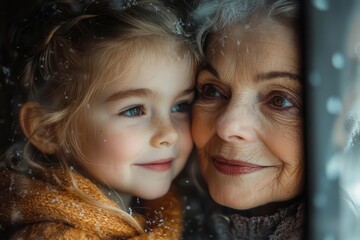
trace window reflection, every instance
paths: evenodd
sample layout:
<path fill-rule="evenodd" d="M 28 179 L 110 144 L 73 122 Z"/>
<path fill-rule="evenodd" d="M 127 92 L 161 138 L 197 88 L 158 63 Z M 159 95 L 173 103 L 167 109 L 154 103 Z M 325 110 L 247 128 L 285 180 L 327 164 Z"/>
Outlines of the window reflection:
<path fill-rule="evenodd" d="M 307 160 L 308 191 L 309 197 L 308 226 L 309 234 L 307 239 L 360 239 L 360 231 L 358 227 L 360 223 L 360 75 L 360 8 L 360 2 L 350 0 L 345 2 L 321 0 L 308 0 L 306 7 L 306 47 L 305 66 L 307 79 L 306 98 L 307 102 L 306 109 L 306 116 L 307 124 L 305 130 L 307 134 L 306 143 L 308 155 Z"/>
<path fill-rule="evenodd" d="M 345 201 L 340 201 L 340 239 L 358 239 L 360 235 L 360 231 L 358 227 L 360 222 L 360 130 L 360 17 L 358 13 L 360 9 L 360 3 L 356 2 L 348 20 L 347 32 L 345 42 L 345 51 L 347 64 L 341 75 L 340 83 L 342 99 L 342 110 L 334 124 L 333 136 L 334 140 L 334 146 L 337 150 L 335 156 L 340 163 L 340 175 L 339 182 L 340 186 L 343 190 L 340 197 Z"/>

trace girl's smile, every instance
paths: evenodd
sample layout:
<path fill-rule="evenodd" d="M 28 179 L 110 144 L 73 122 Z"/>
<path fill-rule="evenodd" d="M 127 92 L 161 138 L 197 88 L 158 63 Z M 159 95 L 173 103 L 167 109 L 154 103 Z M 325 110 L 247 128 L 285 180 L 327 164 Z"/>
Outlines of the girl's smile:
<path fill-rule="evenodd" d="M 172 166 L 172 164 L 175 159 L 173 158 L 166 158 L 168 159 L 163 159 L 152 161 L 148 163 L 136 164 L 133 165 L 138 166 L 151 170 L 156 171 L 162 172 L 160 171 L 165 171 L 169 170 Z"/>

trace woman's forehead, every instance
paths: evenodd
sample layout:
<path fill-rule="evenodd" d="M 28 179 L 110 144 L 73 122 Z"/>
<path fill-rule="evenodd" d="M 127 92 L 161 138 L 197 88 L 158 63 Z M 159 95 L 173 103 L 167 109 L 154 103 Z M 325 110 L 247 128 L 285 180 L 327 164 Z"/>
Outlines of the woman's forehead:
<path fill-rule="evenodd" d="M 206 60 L 218 73 L 222 79 L 235 79 L 237 75 L 251 74 L 248 76 L 253 76 L 269 72 L 290 72 L 298 75 L 300 69 L 300 50 L 295 38 L 295 33 L 291 28 L 283 26 L 268 28 L 264 26 L 257 27 L 252 30 L 248 28 L 244 29 L 242 25 L 240 31 L 238 26 L 234 26 L 226 31 L 213 36 L 206 49 Z"/>
<path fill-rule="evenodd" d="M 206 49 L 207 61 L 218 60 L 222 61 L 230 58 L 234 60 L 234 59 L 254 57 L 262 57 L 265 55 L 274 54 L 273 58 L 278 56 L 283 57 L 297 58 L 299 54 L 299 46 L 295 30 L 289 27 L 280 25 L 272 26 L 260 25 L 262 26 L 256 26 L 252 29 L 243 27 L 243 24 L 237 24 L 226 30 L 210 36 Z"/>
<path fill-rule="evenodd" d="M 286 42 L 290 44 L 297 44 L 298 39 L 298 34 L 296 31 L 296 27 L 290 24 L 283 24 L 270 20 L 258 20 L 250 20 L 246 22 L 238 22 L 234 24 L 219 31 L 215 32 L 209 36 L 208 42 L 212 44 L 208 45 L 214 45 L 225 46 L 225 44 L 233 44 L 240 45 L 241 41 L 266 42 L 275 42 L 279 41 Z"/>

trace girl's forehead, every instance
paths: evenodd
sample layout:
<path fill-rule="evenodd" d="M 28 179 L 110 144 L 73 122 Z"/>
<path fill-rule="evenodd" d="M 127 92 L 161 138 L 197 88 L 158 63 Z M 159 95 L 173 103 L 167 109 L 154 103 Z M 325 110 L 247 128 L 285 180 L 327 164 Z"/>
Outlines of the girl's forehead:
<path fill-rule="evenodd" d="M 110 58 L 112 62 L 117 60 L 115 59 L 126 61 L 140 59 L 144 57 L 149 58 L 157 57 L 161 56 L 161 57 L 165 56 L 172 57 L 177 56 L 181 53 L 186 51 L 186 46 L 178 42 L 174 39 L 166 39 L 156 36 L 152 37 L 135 39 L 119 42 L 113 41 L 113 43 L 106 46 L 99 51 L 99 55 L 103 55 L 103 57 Z"/>
<path fill-rule="evenodd" d="M 130 75 L 132 75 L 136 72 L 141 71 L 139 70 L 160 60 L 171 63 L 174 62 L 179 62 L 183 60 L 188 61 L 190 66 L 192 64 L 191 57 L 191 52 L 183 46 L 172 40 L 166 40 L 160 39 L 160 41 L 134 42 L 125 44 L 126 46 L 120 43 L 108 49 L 104 49 L 94 60 L 98 66 L 93 69 L 96 81 L 100 81 L 105 84 L 109 84 L 120 79 L 124 79 Z"/>
<path fill-rule="evenodd" d="M 174 45 L 169 41 L 157 41 L 150 39 L 132 39 L 134 40 L 118 41 L 114 40 L 101 46 L 97 49 L 94 52 L 90 57 L 90 61 L 93 65 L 101 67 L 93 69 L 95 71 L 99 71 L 108 72 L 110 69 L 115 70 L 114 67 L 121 71 L 125 70 L 128 65 L 135 63 L 140 60 L 144 58 L 152 58 L 163 55 L 169 55 L 169 53 L 178 51 L 174 47 Z M 172 51 L 169 50 L 172 48 Z"/>

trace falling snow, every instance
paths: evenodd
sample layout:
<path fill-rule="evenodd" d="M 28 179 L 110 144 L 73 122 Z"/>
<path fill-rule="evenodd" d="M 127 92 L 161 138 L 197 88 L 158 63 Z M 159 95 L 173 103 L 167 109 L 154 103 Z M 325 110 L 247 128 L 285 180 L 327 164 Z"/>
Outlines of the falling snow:
<path fill-rule="evenodd" d="M 174 29 L 175 29 L 174 31 L 176 35 L 183 35 L 185 34 L 184 27 L 185 24 L 184 23 L 182 20 L 178 20 L 180 21 L 176 21 L 174 24 Z"/>

